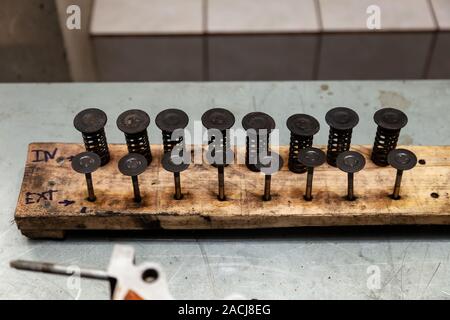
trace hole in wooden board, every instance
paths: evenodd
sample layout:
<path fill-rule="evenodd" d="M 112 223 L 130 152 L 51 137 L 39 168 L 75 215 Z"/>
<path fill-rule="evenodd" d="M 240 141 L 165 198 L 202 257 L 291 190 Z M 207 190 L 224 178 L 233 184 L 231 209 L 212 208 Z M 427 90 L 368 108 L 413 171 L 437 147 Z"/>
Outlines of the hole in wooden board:
<path fill-rule="evenodd" d="M 439 198 L 439 194 L 435 192 L 432 192 L 430 195 L 431 197 L 436 199 Z"/>

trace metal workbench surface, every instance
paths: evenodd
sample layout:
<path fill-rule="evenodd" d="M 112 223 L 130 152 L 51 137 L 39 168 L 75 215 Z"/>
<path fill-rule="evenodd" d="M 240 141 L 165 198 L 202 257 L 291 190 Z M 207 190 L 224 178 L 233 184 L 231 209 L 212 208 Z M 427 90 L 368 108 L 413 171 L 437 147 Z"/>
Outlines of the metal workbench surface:
<path fill-rule="evenodd" d="M 289 134 L 284 121 L 293 113 L 308 113 L 320 120 L 321 130 L 314 142 L 326 145 L 328 128 L 324 120 L 325 112 L 333 106 L 353 107 L 360 114 L 360 123 L 354 131 L 353 143 L 372 144 L 376 128 L 372 118 L 375 110 L 385 106 L 401 108 L 409 116 L 409 123 L 402 131 L 400 144 L 450 145 L 450 81 L 367 81 L 337 82 L 314 82 L 149 83 L 51 84 L 0 84 L 0 299 L 108 299 L 110 286 L 104 282 L 83 279 L 79 290 L 72 279 L 58 276 L 17 271 L 9 267 L 9 260 L 20 258 L 91 267 L 106 268 L 114 243 L 129 244 L 135 247 L 138 263 L 146 260 L 160 263 L 165 269 L 173 297 L 181 299 L 200 299 L 223 298 L 233 293 L 238 293 L 248 298 L 291 299 L 315 298 L 326 299 L 450 298 L 450 228 L 413 227 L 391 228 L 312 228 L 258 232 L 182 234 L 98 235 L 70 236 L 64 241 L 31 241 L 22 236 L 13 221 L 16 203 L 22 179 L 28 143 L 42 141 L 81 142 L 81 135 L 73 128 L 72 121 L 75 114 L 85 107 L 99 107 L 108 114 L 107 134 L 109 142 L 124 143 L 123 134 L 116 128 L 115 121 L 120 112 L 130 108 L 142 108 L 150 114 L 152 121 L 149 131 L 151 143 L 161 143 L 161 135 L 154 122 L 156 114 L 167 107 L 181 108 L 189 114 L 192 124 L 208 107 L 223 106 L 235 113 L 237 127 L 245 113 L 256 110 L 271 113 L 280 129 L 281 143 L 288 144 Z"/>

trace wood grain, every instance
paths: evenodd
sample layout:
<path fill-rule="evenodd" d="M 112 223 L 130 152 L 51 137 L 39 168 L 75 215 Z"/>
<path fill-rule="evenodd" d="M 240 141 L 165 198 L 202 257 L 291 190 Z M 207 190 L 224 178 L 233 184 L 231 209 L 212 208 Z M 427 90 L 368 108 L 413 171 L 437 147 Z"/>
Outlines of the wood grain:
<path fill-rule="evenodd" d="M 173 174 L 165 171 L 160 164 L 162 145 L 152 145 L 153 161 L 145 173 L 139 176 L 143 201 L 140 205 L 133 202 L 131 179 L 120 174 L 117 168 L 117 162 L 126 152 L 126 146 L 110 144 L 111 161 L 93 174 L 97 202 L 92 203 L 86 200 L 87 195 L 84 177 L 71 169 L 70 157 L 84 150 L 83 145 L 59 143 L 31 143 L 29 148 L 24 177 L 15 215 L 16 223 L 23 234 L 31 238 L 61 238 L 68 230 L 142 230 L 159 228 L 166 229 L 231 229 L 315 226 L 420 224 L 450 224 L 450 146 L 407 146 L 426 164 L 419 164 L 412 170 L 404 173 L 400 201 L 389 198 L 395 179 L 395 170 L 389 167 L 379 168 L 368 159 L 365 169 L 355 175 L 355 192 L 358 200 L 351 202 L 345 200 L 347 178 L 345 173 L 327 165 L 315 169 L 312 202 L 303 201 L 306 178 L 306 174 L 293 174 L 287 168 L 288 147 L 283 146 L 278 150 L 286 161 L 282 170 L 272 177 L 272 201 L 266 202 L 261 200 L 264 184 L 264 175 L 250 171 L 242 164 L 231 165 L 225 169 L 225 184 L 227 201 L 217 201 L 217 170 L 206 164 L 194 164 L 186 171 L 181 174 L 183 200 L 174 200 Z M 352 149 L 360 152 L 368 158 L 371 150 L 369 146 L 353 146 Z M 51 200 L 48 190 L 53 190 Z M 430 196 L 437 193 L 437 198 Z M 237 154 L 242 155 L 241 148 Z M 44 155 L 47 150 L 47 160 Z"/>

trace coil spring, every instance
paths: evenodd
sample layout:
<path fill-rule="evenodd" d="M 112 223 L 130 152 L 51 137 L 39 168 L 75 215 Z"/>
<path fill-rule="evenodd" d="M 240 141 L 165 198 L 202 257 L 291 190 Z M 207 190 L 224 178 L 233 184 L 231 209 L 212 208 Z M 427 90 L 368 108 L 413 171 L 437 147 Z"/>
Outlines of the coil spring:
<path fill-rule="evenodd" d="M 390 152 L 396 148 L 400 132 L 400 130 L 391 130 L 385 129 L 379 126 L 377 129 L 376 135 L 372 151 L 371 159 L 376 165 L 381 166 L 387 166 L 388 164 L 387 160 L 387 156 Z"/>
<path fill-rule="evenodd" d="M 328 142 L 327 155 L 327 160 L 328 164 L 336 167 L 336 161 L 339 154 L 350 149 L 351 140 L 352 134 L 352 129 L 346 130 L 339 130 L 331 127 L 330 129 Z"/>
<path fill-rule="evenodd" d="M 166 153 L 171 152 L 176 145 L 180 143 L 183 143 L 183 137 L 180 137 L 176 140 L 172 140 L 172 132 L 166 131 L 162 131 L 162 136 L 164 153 Z"/>
<path fill-rule="evenodd" d="M 313 142 L 313 136 L 302 136 L 296 135 L 291 133 L 290 140 L 289 156 L 288 165 L 290 171 L 296 173 L 303 173 L 307 171 L 307 168 L 299 162 L 298 158 L 300 150 L 307 148 L 312 146 Z"/>
<path fill-rule="evenodd" d="M 261 149 L 266 151 L 267 154 L 269 151 L 269 134 L 265 135 L 255 134 L 257 135 L 247 135 L 246 140 L 246 165 L 248 169 L 255 172 L 259 172 L 259 169 L 257 169 L 256 165 L 258 162 L 258 157 Z"/>
<path fill-rule="evenodd" d="M 148 135 L 146 131 L 135 134 L 125 134 L 126 141 L 129 153 L 137 153 L 143 155 L 146 159 L 149 166 L 152 161 L 152 156 L 149 142 Z"/>
<path fill-rule="evenodd" d="M 221 138 L 218 145 L 220 150 L 222 147 L 224 154 L 225 157 L 226 153 L 230 147 L 229 145 L 227 133 L 227 130 L 222 130 L 221 133 Z M 208 146 L 209 144 L 209 149 L 211 152 L 211 156 L 215 157 L 215 150 L 216 145 L 212 145 L 216 138 L 217 137 L 213 135 L 209 135 Z M 226 167 L 229 164 L 225 164 Z M 212 165 L 215 166 L 217 165 Z"/>
<path fill-rule="evenodd" d="M 101 166 L 105 165 L 110 161 L 110 156 L 108 146 L 104 129 L 98 131 L 93 133 L 82 133 L 83 138 L 86 150 L 87 151 L 96 153 L 101 159 Z"/>

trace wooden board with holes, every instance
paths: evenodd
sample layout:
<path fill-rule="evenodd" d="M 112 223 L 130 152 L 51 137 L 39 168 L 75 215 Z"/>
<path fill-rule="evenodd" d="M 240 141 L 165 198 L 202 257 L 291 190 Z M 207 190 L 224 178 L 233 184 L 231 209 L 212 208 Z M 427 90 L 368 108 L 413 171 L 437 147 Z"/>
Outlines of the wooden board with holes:
<path fill-rule="evenodd" d="M 307 202 L 303 200 L 306 178 L 306 174 L 293 174 L 287 168 L 288 147 L 283 146 L 278 149 L 285 160 L 285 165 L 280 172 L 272 177 L 272 201 L 261 201 L 264 183 L 264 175 L 249 171 L 244 164 L 233 164 L 225 169 L 225 184 L 227 201 L 217 201 L 217 170 L 206 163 L 193 164 L 181 176 L 183 199 L 178 201 L 173 198 L 174 187 L 173 174 L 165 171 L 160 164 L 162 145 L 152 145 L 153 162 L 139 178 L 143 201 L 139 205 L 133 202 L 131 179 L 120 174 L 117 168 L 118 160 L 127 153 L 125 145 L 110 144 L 111 161 L 92 174 L 97 202 L 86 201 L 86 188 L 84 176 L 72 171 L 70 162 L 71 157 L 84 150 L 82 145 L 62 143 L 31 143 L 29 148 L 23 181 L 14 220 L 23 234 L 31 238 L 62 238 L 66 231 L 83 230 L 148 230 L 157 228 L 166 229 L 230 229 L 360 225 L 425 224 L 450 224 L 450 146 L 407 146 L 417 155 L 419 162 L 415 168 L 404 173 L 400 200 L 390 199 L 395 177 L 395 170 L 389 167 L 379 168 L 369 160 L 370 146 L 353 146 L 352 149 L 363 153 L 367 159 L 366 168 L 355 175 L 355 185 L 356 201 L 345 201 L 347 177 L 345 173 L 327 165 L 317 168 L 314 175 L 313 201 Z M 240 163 L 245 156 L 241 148 L 236 151 Z"/>

